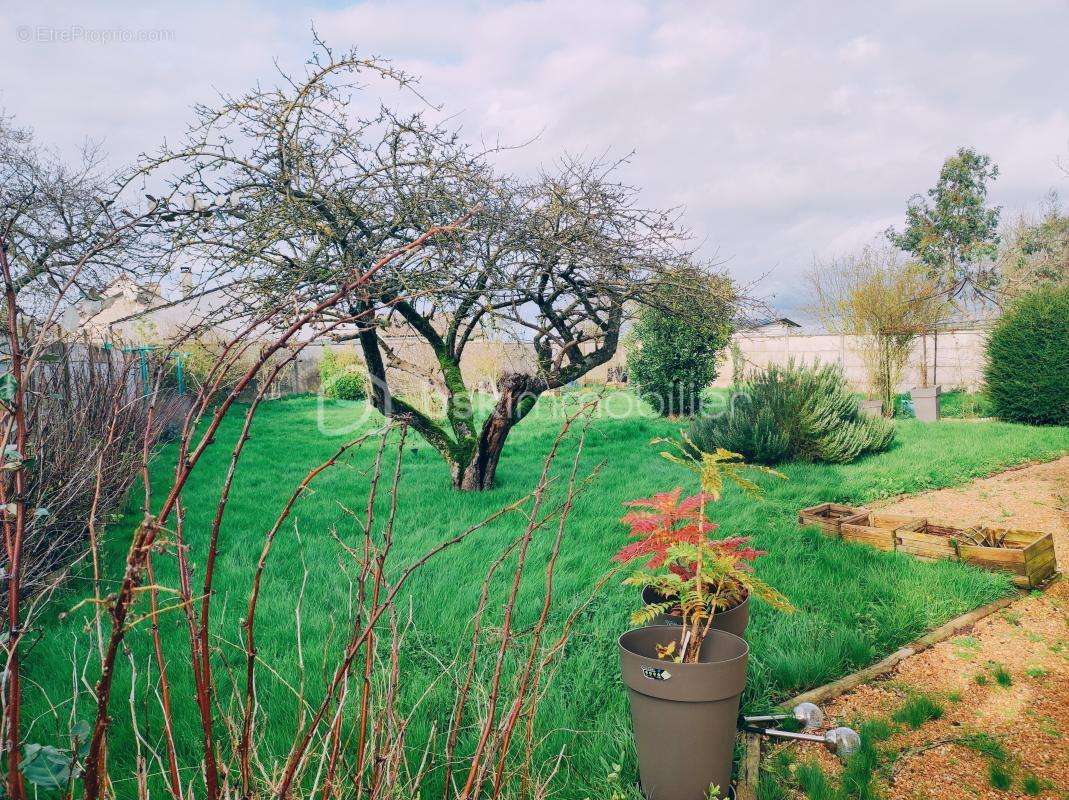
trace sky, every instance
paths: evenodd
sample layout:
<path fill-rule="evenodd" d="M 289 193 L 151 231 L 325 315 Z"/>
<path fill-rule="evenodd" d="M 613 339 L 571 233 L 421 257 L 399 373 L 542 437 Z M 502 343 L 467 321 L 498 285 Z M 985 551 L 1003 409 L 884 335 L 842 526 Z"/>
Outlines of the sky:
<path fill-rule="evenodd" d="M 786 314 L 806 303 L 803 275 L 818 260 L 839 256 L 879 238 L 888 226 L 901 224 L 907 200 L 933 185 L 944 157 L 965 145 L 989 154 L 1002 170 L 990 197 L 1009 216 L 1038 210 L 1049 191 L 1059 191 L 1069 206 L 1069 88 L 1066 73 L 1069 0 L 826 3 L 600 0 L 529 0 L 525 2 L 301 2 L 61 3 L 5 1 L 0 8 L 0 109 L 63 154 L 74 155 L 86 139 L 101 142 L 115 166 L 182 136 L 193 105 L 277 79 L 277 68 L 298 69 L 311 52 L 313 27 L 330 46 L 388 58 L 420 79 L 420 91 L 470 140 L 521 146 L 499 156 L 501 169 L 524 175 L 552 165 L 562 153 L 629 159 L 620 174 L 649 206 L 682 206 L 703 258 L 718 262 Z"/>

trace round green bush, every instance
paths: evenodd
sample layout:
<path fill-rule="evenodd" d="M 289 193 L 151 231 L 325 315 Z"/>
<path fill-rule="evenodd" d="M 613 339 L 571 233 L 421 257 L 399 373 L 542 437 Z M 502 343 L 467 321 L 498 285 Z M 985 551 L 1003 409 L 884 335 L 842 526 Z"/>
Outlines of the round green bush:
<path fill-rule="evenodd" d="M 324 388 L 324 396 L 329 398 L 350 401 L 360 400 L 366 398 L 366 383 L 364 377 L 353 368 L 349 368 L 349 370 L 335 375 Z"/>
<path fill-rule="evenodd" d="M 1069 285 L 1056 288 L 1043 288 L 1024 296 L 1003 315 L 994 326 L 988 339 L 985 369 L 986 390 L 995 415 L 1003 420 L 1036 424 L 1069 425 Z"/>
<path fill-rule="evenodd" d="M 363 369 L 353 349 L 336 351 L 328 347 L 324 350 L 319 366 L 322 395 L 327 398 L 352 401 L 364 399 L 366 395 L 366 380 Z"/>
<path fill-rule="evenodd" d="M 659 414 L 666 416 L 695 414 L 701 407 L 701 391 L 716 377 L 716 359 L 719 351 L 728 343 L 732 329 L 726 312 L 710 313 L 698 318 L 646 308 L 639 316 L 632 336 L 640 345 L 629 353 L 627 363 L 631 380 L 637 385 L 639 393 Z"/>

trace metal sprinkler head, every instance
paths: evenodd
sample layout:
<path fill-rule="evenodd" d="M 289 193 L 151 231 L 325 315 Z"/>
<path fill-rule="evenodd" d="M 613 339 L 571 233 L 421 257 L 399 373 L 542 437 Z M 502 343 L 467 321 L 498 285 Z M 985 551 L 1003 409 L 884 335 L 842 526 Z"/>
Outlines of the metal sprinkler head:
<path fill-rule="evenodd" d="M 845 758 L 853 754 L 861 747 L 861 737 L 856 731 L 848 727 L 839 727 L 830 730 L 824 735 L 825 744 L 827 748 L 841 758 Z"/>
<path fill-rule="evenodd" d="M 804 729 L 809 730 L 818 728 L 823 724 L 825 717 L 823 711 L 815 704 L 808 702 L 804 702 L 795 706 L 792 711 L 795 719 L 803 725 Z"/>
<path fill-rule="evenodd" d="M 757 723 L 776 722 L 792 718 L 802 724 L 805 730 L 816 729 L 823 724 L 825 717 L 821 709 L 811 702 L 802 702 L 794 707 L 790 713 L 778 713 L 746 716 L 742 718 L 743 723 L 752 725 Z"/>

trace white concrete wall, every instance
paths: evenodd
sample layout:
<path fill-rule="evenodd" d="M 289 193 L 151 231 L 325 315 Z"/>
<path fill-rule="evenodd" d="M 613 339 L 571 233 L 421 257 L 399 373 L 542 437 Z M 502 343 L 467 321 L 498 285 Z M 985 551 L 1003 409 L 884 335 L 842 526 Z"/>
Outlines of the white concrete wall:
<path fill-rule="evenodd" d="M 818 335 L 791 333 L 772 335 L 739 333 L 732 339 L 741 349 L 746 369 L 784 363 L 793 358 L 796 363 L 836 363 L 843 366 L 847 378 L 858 391 L 866 389 L 866 371 L 855 337 L 826 334 Z M 929 336 L 927 342 L 927 359 L 929 366 L 929 380 L 932 381 L 932 365 L 935 361 L 935 381 L 945 388 L 965 388 L 975 391 L 981 383 L 987 331 L 967 330 L 941 332 L 935 337 Z M 914 345 L 908 366 L 899 385 L 899 391 L 906 391 L 919 383 L 922 346 L 919 339 Z M 728 386 L 732 380 L 730 351 L 724 353 L 714 386 Z"/>

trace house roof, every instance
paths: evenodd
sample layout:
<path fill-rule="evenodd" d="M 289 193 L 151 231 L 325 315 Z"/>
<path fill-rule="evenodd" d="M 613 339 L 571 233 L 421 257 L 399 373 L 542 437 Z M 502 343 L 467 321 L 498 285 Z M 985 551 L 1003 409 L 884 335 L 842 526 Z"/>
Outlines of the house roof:
<path fill-rule="evenodd" d="M 741 329 L 757 329 L 777 325 L 792 328 L 803 328 L 801 324 L 787 317 L 780 317 L 778 318 L 740 318 L 736 320 L 737 327 Z"/>

